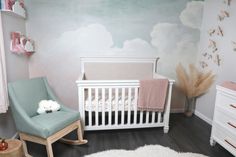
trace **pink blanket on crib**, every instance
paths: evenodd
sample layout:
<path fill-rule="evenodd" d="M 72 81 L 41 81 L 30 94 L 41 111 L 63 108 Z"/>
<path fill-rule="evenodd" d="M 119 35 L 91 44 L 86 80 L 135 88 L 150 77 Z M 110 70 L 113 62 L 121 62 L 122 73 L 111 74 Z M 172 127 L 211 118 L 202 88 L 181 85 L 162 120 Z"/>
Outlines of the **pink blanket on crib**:
<path fill-rule="evenodd" d="M 140 80 L 139 96 L 138 101 L 138 109 L 142 111 L 157 111 L 161 112 L 164 111 L 166 97 L 168 86 L 168 80 L 166 79 L 154 79 L 152 80 Z"/>

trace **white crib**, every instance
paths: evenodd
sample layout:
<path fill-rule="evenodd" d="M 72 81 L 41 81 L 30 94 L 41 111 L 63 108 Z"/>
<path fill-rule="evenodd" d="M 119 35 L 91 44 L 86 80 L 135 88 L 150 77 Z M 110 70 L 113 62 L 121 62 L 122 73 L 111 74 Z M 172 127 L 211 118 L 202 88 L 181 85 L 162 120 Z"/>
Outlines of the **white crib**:
<path fill-rule="evenodd" d="M 81 75 L 77 81 L 79 102 L 79 110 L 83 124 L 85 130 L 97 130 L 120 129 L 136 128 L 159 127 L 164 127 L 164 132 L 167 133 L 169 129 L 169 118 L 171 101 L 172 87 L 175 80 L 169 79 L 168 94 L 167 92 L 166 103 L 164 112 L 153 112 L 139 111 L 137 108 L 138 92 L 140 79 L 160 78 L 164 78 L 166 77 L 156 74 L 156 66 L 157 58 L 126 58 L 118 57 L 120 58 L 102 57 L 81 57 Z"/>

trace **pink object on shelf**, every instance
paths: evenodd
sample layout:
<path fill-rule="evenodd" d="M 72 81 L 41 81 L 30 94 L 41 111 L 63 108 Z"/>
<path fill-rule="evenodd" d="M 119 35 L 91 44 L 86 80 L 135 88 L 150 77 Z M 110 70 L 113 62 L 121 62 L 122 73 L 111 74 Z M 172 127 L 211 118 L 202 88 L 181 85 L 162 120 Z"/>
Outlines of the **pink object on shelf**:
<path fill-rule="evenodd" d="M 144 111 L 160 111 L 160 112 L 164 111 L 166 97 L 168 86 L 168 80 L 166 79 L 154 79 L 152 80 L 140 80 L 139 96 L 138 103 L 138 109 Z"/>
<path fill-rule="evenodd" d="M 226 81 L 222 83 L 221 86 L 232 90 L 236 91 L 236 83 L 231 81 Z"/>
<path fill-rule="evenodd" d="M 16 0 L 5 0 L 5 5 L 4 9 L 9 10 L 13 10 L 13 5 L 15 4 Z M 24 0 L 19 0 L 20 6 L 23 8 L 25 8 L 24 4 Z"/>
<path fill-rule="evenodd" d="M 27 56 L 31 56 L 33 54 L 34 50 L 34 42 L 28 38 L 27 38 L 19 32 L 11 32 L 11 40 L 10 51 L 17 54 L 25 54 Z"/>
<path fill-rule="evenodd" d="M 21 43 L 21 34 L 18 32 L 12 32 L 11 35 L 11 41 L 12 39 L 11 43 L 11 46 L 10 50 L 15 53 L 19 53 L 17 54 L 23 53 L 25 52 L 24 48 Z"/>
<path fill-rule="evenodd" d="M 16 0 L 5 0 L 5 9 L 8 10 L 12 10 L 12 6 L 14 5 L 15 1 Z"/>
<path fill-rule="evenodd" d="M 24 0 L 19 0 L 20 4 L 22 8 L 25 8 L 24 4 Z"/>

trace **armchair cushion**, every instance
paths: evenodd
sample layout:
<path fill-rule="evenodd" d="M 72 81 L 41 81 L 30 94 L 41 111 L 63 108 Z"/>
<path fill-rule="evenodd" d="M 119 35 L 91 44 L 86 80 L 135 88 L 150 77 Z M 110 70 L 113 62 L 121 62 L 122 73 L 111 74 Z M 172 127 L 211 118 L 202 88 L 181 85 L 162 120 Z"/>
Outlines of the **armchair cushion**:
<path fill-rule="evenodd" d="M 78 120 L 79 120 L 79 113 L 75 112 L 57 111 L 58 112 L 49 113 L 45 114 L 37 115 L 31 118 L 35 125 L 40 126 L 41 130 L 40 128 L 39 132 L 41 136 L 42 137 L 46 138 L 69 125 L 70 124 Z"/>

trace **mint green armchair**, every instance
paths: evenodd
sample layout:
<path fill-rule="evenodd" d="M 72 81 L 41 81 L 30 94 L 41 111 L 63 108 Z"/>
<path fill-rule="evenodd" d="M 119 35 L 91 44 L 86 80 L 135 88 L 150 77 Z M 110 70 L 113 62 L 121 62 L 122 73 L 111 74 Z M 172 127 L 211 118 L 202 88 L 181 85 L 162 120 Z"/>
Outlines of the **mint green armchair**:
<path fill-rule="evenodd" d="M 16 126 L 20 136 L 21 141 L 23 142 L 23 146 L 26 156 L 29 156 L 26 145 L 25 141 L 29 141 L 38 143 L 46 145 L 48 157 L 53 157 L 52 147 L 51 144 L 60 139 L 66 143 L 75 145 L 79 144 L 83 144 L 87 143 L 87 140 L 83 140 L 79 113 L 72 110 L 64 106 L 57 98 L 53 93 L 48 84 L 46 78 L 33 78 L 35 79 L 16 81 L 18 82 L 9 83 L 8 87 L 9 95 L 11 102 L 11 106 L 12 112 Z M 55 112 L 44 114 L 37 114 L 38 103 L 42 100 L 52 100 L 56 101 L 61 105 L 61 109 Z M 62 137 L 69 133 L 77 128 L 78 140 L 71 140 L 63 139 Z"/>

